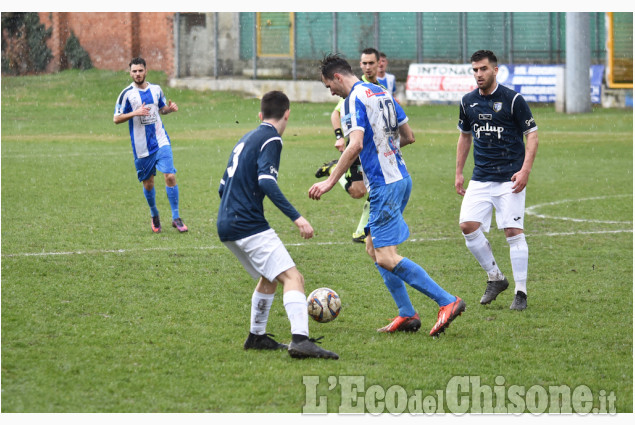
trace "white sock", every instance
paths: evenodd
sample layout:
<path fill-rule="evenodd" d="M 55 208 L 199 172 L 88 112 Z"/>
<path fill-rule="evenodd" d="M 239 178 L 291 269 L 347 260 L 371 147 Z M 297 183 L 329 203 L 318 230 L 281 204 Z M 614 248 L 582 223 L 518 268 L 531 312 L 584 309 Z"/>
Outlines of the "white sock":
<path fill-rule="evenodd" d="M 515 292 L 521 291 L 527 294 L 527 288 L 526 281 L 527 283 L 528 260 L 528 245 L 527 245 L 524 233 L 506 239 L 510 247 L 510 256 L 513 274 L 515 282 Z"/>
<path fill-rule="evenodd" d="M 483 269 L 487 272 L 489 281 L 503 280 L 504 276 L 498 267 L 493 255 L 493 253 L 489 242 L 483 233 L 480 227 L 477 230 L 469 234 L 464 234 L 467 247 L 477 260 Z"/>
<path fill-rule="evenodd" d="M 290 290 L 292 291 L 285 292 L 283 296 L 283 303 L 289 320 L 291 325 L 291 333 L 308 336 L 309 335 L 307 303 L 305 293 L 295 290 Z"/>
<path fill-rule="evenodd" d="M 251 317 L 250 332 L 257 335 L 262 335 L 265 333 L 270 309 L 274 299 L 275 294 L 265 294 L 254 291 L 252 296 L 251 311 Z"/>

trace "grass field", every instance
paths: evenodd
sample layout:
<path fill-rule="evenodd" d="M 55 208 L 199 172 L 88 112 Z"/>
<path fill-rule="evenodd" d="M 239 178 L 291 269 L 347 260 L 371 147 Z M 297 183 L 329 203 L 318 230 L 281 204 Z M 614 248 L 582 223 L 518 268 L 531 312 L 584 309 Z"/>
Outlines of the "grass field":
<path fill-rule="evenodd" d="M 346 401 L 341 376 L 363 377 L 366 390 L 375 384 L 386 390 L 396 384 L 410 395 L 418 391 L 425 396 L 445 392 L 453 377 L 478 376 L 482 385 L 511 387 L 587 386 L 593 393 L 592 408 L 602 409 L 601 394 L 614 394 L 616 412 L 633 412 L 633 111 L 596 109 L 588 115 L 557 115 L 552 107 L 532 106 L 540 134 L 540 147 L 528 187 L 526 229 L 530 251 L 529 308 L 523 312 L 509 311 L 513 291 L 504 292 L 491 306 L 479 305 L 486 277 L 465 246 L 457 222 L 461 199 L 453 188 L 458 106 L 406 107 L 417 141 L 403 150 L 415 186 L 406 214 L 412 237 L 399 251 L 423 266 L 443 287 L 467 301 L 467 311 L 437 340 L 426 335 L 436 318 L 436 304 L 418 293 L 409 292 L 423 322 L 421 333 L 388 335 L 376 333 L 397 311 L 377 272 L 361 246 L 350 241 L 363 205 L 337 187 L 317 203 L 306 196 L 318 165 L 336 157 L 328 118 L 333 104 L 293 104 L 283 152 L 279 183 L 284 193 L 316 229 L 316 237 L 304 242 L 291 222 L 268 202 L 267 215 L 306 278 L 306 292 L 324 285 L 337 290 L 344 304 L 339 319 L 329 324 L 310 323 L 311 335 L 324 337 L 323 346 L 339 353 L 340 361 L 293 360 L 285 352 L 245 352 L 241 346 L 248 332 L 252 280 L 216 236 L 217 188 L 233 143 L 244 133 L 257 125 L 258 100 L 234 94 L 169 89 L 163 75 L 150 73 L 149 81 L 161 83 L 168 97 L 179 104 L 180 111 L 163 119 L 172 140 L 181 196 L 181 215 L 191 231 L 184 235 L 169 227 L 169 209 L 161 177 L 157 181 L 157 198 L 165 229 L 159 236 L 151 233 L 148 209 L 134 170 L 127 125 L 114 126 L 111 119 L 117 94 L 130 82 L 126 73 L 93 71 L 18 78 L 2 77 L 2 232 L 2 412 L 302 412 L 308 393 L 302 376 L 318 376 L 317 396 L 326 396 L 328 412 L 338 412 Z M 279 292 L 274 303 L 267 331 L 288 342 L 289 327 Z M 511 277 L 508 246 L 501 231 L 491 231 L 488 237 L 503 271 Z M 329 376 L 338 378 L 339 385 L 330 385 Z"/>

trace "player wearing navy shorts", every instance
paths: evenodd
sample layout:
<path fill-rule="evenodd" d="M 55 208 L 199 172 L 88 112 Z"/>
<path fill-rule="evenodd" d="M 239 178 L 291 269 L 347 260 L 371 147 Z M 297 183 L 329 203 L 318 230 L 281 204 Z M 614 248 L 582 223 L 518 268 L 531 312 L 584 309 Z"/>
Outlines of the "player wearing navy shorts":
<path fill-rule="evenodd" d="M 409 238 L 409 229 L 402 215 L 410 195 L 412 182 L 401 154 L 400 148 L 415 141 L 414 134 L 407 123 L 408 119 L 403 110 L 383 88 L 375 84 L 362 82 L 355 76 L 346 60 L 335 54 L 326 56 L 321 63 L 322 81 L 332 94 L 346 98 L 341 121 L 345 136 L 350 137 L 349 144 L 328 179 L 313 185 L 309 190 L 309 197 L 318 200 L 333 187 L 359 155 L 364 171 L 364 180 L 370 188 L 370 211 L 366 249 L 383 279 L 399 310 L 399 315 L 388 325 L 377 330 L 381 332 L 417 331 L 421 325 L 420 318 L 413 307 L 405 287 L 404 281 L 438 303 L 439 309 L 436 322 L 430 331 L 430 336 L 436 336 L 443 332 L 452 321 L 465 310 L 465 303 L 460 298 L 450 294 L 438 285 L 421 266 L 397 253 L 397 246 Z"/>
<path fill-rule="evenodd" d="M 157 169 L 164 174 L 167 195 L 172 211 L 172 225 L 180 232 L 187 232 L 189 228 L 183 223 L 179 213 L 179 188 L 176 182 L 176 178 L 170 139 L 165 129 L 160 116 L 178 111 L 178 105 L 171 100 L 167 101 L 159 85 L 152 84 L 146 81 L 146 61 L 142 58 L 138 57 L 131 60 L 129 67 L 133 82 L 121 92 L 117 99 L 113 120 L 116 125 L 128 121 L 134 159 L 138 179 L 143 185 L 144 195 L 150 208 L 151 218 L 151 227 L 154 233 L 161 232 L 160 216 L 156 204 L 156 192 L 154 186 L 154 178 Z"/>
<path fill-rule="evenodd" d="M 280 91 L 270 91 L 262 97 L 259 117 L 262 122 L 259 127 L 243 136 L 232 150 L 218 190 L 221 199 L 217 219 L 217 230 L 221 242 L 231 250 L 246 270 L 258 283 L 252 295 L 250 333 L 244 344 L 244 349 L 287 349 L 291 356 L 297 358 L 312 357 L 337 359 L 339 355 L 315 345 L 315 339 L 309 339 L 308 313 L 303 278 L 279 237 L 269 225 L 264 215 L 263 202 L 265 195 L 297 226 L 303 238 L 310 239 L 314 233 L 312 226 L 288 201 L 277 185 L 281 151 L 283 145 L 282 136 L 289 120 L 290 104 L 288 97 Z M 289 346 L 277 342 L 265 331 L 278 282 L 283 285 L 283 303 L 291 326 L 292 340 Z"/>
<path fill-rule="evenodd" d="M 524 233 L 524 216 L 526 188 L 538 147 L 537 126 L 527 103 L 520 94 L 495 82 L 498 70 L 497 59 L 493 52 L 486 50 L 479 50 L 472 55 L 471 60 L 474 75 L 478 88 L 464 96 L 461 101 L 458 128 L 460 132 L 457 147 L 455 186 L 457 193 L 464 196 L 461 207 L 459 222 L 467 247 L 487 274 L 488 278 L 484 296 L 480 299 L 481 304 L 489 304 L 510 284 L 497 265 L 490 244 L 483 232 L 488 232 L 491 224 L 492 210 L 496 209 L 496 221 L 499 229 L 503 229 L 510 248 L 510 256 L 515 286 L 515 296 L 510 308 L 514 310 L 524 310 L 527 306 L 528 248 Z M 474 170 L 466 191 L 464 188 L 463 169 L 473 141 Z"/>

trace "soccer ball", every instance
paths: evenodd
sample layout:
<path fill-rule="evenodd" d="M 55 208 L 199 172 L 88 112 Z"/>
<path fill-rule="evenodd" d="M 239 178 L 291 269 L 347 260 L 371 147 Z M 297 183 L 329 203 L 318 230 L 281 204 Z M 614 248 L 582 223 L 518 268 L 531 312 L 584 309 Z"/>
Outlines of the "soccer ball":
<path fill-rule="evenodd" d="M 310 293 L 307 299 L 308 313 L 312 318 L 318 322 L 323 323 L 329 322 L 335 319 L 339 314 L 341 307 L 341 301 L 339 295 L 334 290 L 323 287 L 316 289 Z"/>

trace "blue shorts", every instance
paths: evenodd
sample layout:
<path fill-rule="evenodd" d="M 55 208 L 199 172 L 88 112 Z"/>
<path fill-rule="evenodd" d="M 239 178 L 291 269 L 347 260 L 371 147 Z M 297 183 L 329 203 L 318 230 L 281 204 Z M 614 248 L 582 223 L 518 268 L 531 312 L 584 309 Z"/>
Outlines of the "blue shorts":
<path fill-rule="evenodd" d="M 372 189 L 370 199 L 370 210 L 368 226 L 374 247 L 379 248 L 389 246 L 396 246 L 407 240 L 410 234 L 409 229 L 404 219 L 402 214 L 408 202 L 412 186 L 412 181 L 410 177 L 406 178 L 384 186 Z"/>
<path fill-rule="evenodd" d="M 170 145 L 165 145 L 159 149 L 159 150 L 148 156 L 143 158 L 139 158 L 134 161 L 137 172 L 138 181 L 142 182 L 155 175 L 157 169 L 164 174 L 173 174 L 177 171 L 174 167 L 172 150 Z"/>

